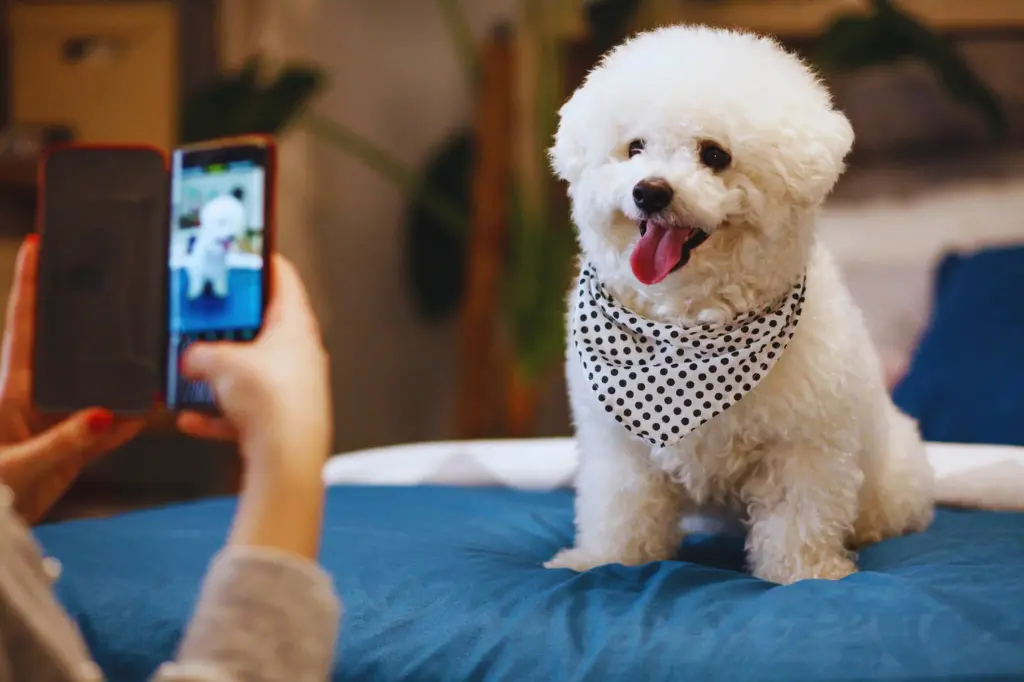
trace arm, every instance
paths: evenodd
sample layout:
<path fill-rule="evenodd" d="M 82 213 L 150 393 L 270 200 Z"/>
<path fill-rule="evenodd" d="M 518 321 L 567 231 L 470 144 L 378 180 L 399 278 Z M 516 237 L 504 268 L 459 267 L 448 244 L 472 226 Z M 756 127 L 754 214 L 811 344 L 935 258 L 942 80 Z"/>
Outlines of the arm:
<path fill-rule="evenodd" d="M 175 663 L 167 664 L 157 672 L 153 682 L 262 682 L 326 680 L 330 674 L 341 609 L 329 576 L 313 562 L 295 555 L 258 547 L 230 546 L 215 558 L 206 577 L 199 602 Z M 54 578 L 26 526 L 7 504 L 0 504 L 0 635 L 0 682 L 33 682 L 37 680 L 66 680 L 70 682 L 98 682 L 102 679 L 77 628 L 54 597 L 51 582 Z M 8 490 L 0 486 L 0 503 L 11 496 Z"/>
<path fill-rule="evenodd" d="M 0 608 L 0 682 L 35 682 L 40 680 L 77 682 L 96 681 L 102 679 L 76 626 L 56 600 L 51 585 L 56 576 L 55 565 L 44 561 L 39 548 L 22 520 L 11 508 L 11 491 L 0 484 Z"/>
<path fill-rule="evenodd" d="M 339 621 L 339 604 L 329 576 L 312 562 L 295 556 L 263 548 L 229 547 L 215 558 L 207 575 L 196 611 L 183 641 L 177 661 L 163 666 L 156 674 L 153 682 L 204 682 L 325 680 L 329 678 Z"/>
<path fill-rule="evenodd" d="M 312 460 L 316 467 L 295 467 L 303 459 L 288 455 L 290 451 L 327 446 L 298 440 L 290 448 L 282 447 L 280 453 L 250 452 L 247 460 L 261 465 L 247 467 L 234 523 L 226 548 L 214 559 L 207 573 L 196 610 L 182 643 L 176 663 L 165 665 L 153 682 L 198 682 L 229 681 L 275 682 L 329 679 L 341 609 L 330 576 L 314 562 L 318 552 L 324 497 L 319 458 Z M 269 439 L 259 438 L 257 448 L 266 450 Z M 289 466 L 277 467 L 275 462 L 287 462 Z"/>
<path fill-rule="evenodd" d="M 228 547 L 216 557 L 206 577 L 194 618 L 181 646 L 178 662 L 161 668 L 156 678 L 159 682 L 259 682 L 325 679 L 329 674 L 340 609 L 330 578 L 315 565 L 323 504 L 320 470 L 329 450 L 331 428 L 327 360 L 301 283 L 289 264 L 279 259 L 275 299 L 262 342 L 207 355 L 206 369 L 235 420 L 219 424 L 185 416 L 181 425 L 195 436 L 239 438 L 247 463 L 246 482 Z M 75 625 L 57 601 L 51 587 L 54 563 L 45 562 L 23 519 L 36 519 L 61 494 L 87 460 L 124 442 L 141 430 L 142 420 L 119 423 L 103 410 L 82 411 L 57 425 L 40 420 L 31 408 L 31 357 L 37 249 L 29 239 L 21 250 L 0 356 L 0 476 L 15 492 L 0 483 L 0 682 L 97 682 L 103 679 Z"/>
<path fill-rule="evenodd" d="M 206 579 L 196 613 L 182 644 L 178 662 L 158 672 L 157 682 L 241 681 L 272 682 L 326 680 L 330 673 L 340 608 L 329 576 L 314 563 L 318 554 L 324 503 L 322 472 L 332 441 L 328 360 L 321 343 L 319 329 L 298 276 L 287 262 L 277 257 L 274 268 L 275 284 L 263 331 L 252 344 L 199 344 L 190 348 L 182 367 L 187 376 L 210 383 L 224 417 L 220 420 L 194 413 L 181 415 L 179 425 L 194 436 L 237 438 L 245 467 L 238 507 L 226 549 L 214 560 Z"/>

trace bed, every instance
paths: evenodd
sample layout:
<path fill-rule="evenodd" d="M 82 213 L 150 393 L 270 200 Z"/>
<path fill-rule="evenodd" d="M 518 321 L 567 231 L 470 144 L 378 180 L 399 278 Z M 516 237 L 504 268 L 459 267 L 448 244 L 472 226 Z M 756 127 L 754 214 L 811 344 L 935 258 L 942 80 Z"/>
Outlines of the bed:
<path fill-rule="evenodd" d="M 1024 365 L 1019 340 L 1024 334 L 1024 247 L 994 249 L 942 258 L 933 284 L 935 304 L 914 357 L 893 392 L 898 403 L 920 421 L 936 471 L 944 506 L 929 531 L 880 543 L 860 552 L 860 572 L 838 582 L 806 581 L 785 588 L 756 580 L 743 570 L 743 538 L 710 519 L 687 519 L 691 533 L 674 560 L 637 567 L 604 566 L 583 574 L 542 569 L 541 563 L 571 541 L 574 447 L 569 440 L 445 443 L 370 451 L 334 458 L 324 470 L 330 488 L 321 561 L 334 575 L 347 610 L 337 649 L 334 681 L 446 682 L 672 680 L 885 681 L 1024 680 L 1024 390 Z M 42 546 L 65 565 L 57 594 L 79 624 L 110 682 L 139 682 L 175 650 L 207 562 L 224 537 L 235 502 L 221 499 L 97 520 L 71 522 L 36 529 Z"/>
<path fill-rule="evenodd" d="M 631 568 L 608 566 L 583 574 L 545 570 L 539 565 L 572 538 L 572 493 L 563 486 L 576 460 L 569 440 L 414 445 L 360 453 L 331 461 L 325 471 L 330 489 L 322 561 L 334 575 L 347 607 L 333 680 L 439 682 L 470 680 L 779 680 L 1020 680 L 1024 669 L 1024 514 L 942 509 L 929 532 L 879 544 L 861 553 L 859 574 L 839 582 L 809 581 L 784 588 L 753 579 L 743 569 L 743 538 L 692 518 L 690 537 L 675 560 Z M 65 564 L 57 592 L 78 623 L 110 682 L 139 682 L 172 653 L 187 620 L 206 562 L 222 541 L 235 503 L 225 499 L 37 529 L 44 548 Z M 962 475 L 965 460 L 982 468 L 999 462 L 1024 463 L 1024 449 L 936 444 L 930 454 L 945 479 Z"/>

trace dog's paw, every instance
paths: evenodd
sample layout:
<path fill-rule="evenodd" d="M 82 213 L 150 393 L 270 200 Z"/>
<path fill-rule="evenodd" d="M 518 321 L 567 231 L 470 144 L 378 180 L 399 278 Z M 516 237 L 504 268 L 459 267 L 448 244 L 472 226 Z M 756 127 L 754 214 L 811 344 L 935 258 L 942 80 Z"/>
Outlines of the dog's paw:
<path fill-rule="evenodd" d="M 836 556 L 819 560 L 814 563 L 808 563 L 795 568 L 766 567 L 753 571 L 756 578 L 783 585 L 787 585 L 808 579 L 839 580 L 853 574 L 858 571 L 856 564 L 848 557 L 842 556 Z"/>
<path fill-rule="evenodd" d="M 543 564 L 544 567 L 550 569 L 570 569 L 577 572 L 585 572 L 598 566 L 604 565 L 610 562 L 595 557 L 578 548 L 573 547 L 564 549 L 557 554 L 551 559 Z"/>
<path fill-rule="evenodd" d="M 880 542 L 888 537 L 887 533 L 883 529 L 880 523 L 874 523 L 869 520 L 859 520 L 855 526 L 849 544 L 854 548 L 859 549 Z"/>
<path fill-rule="evenodd" d="M 861 517 L 854 526 L 850 540 L 850 544 L 853 548 L 858 549 L 880 542 L 887 539 L 909 533 L 921 532 L 929 527 L 934 518 L 934 508 L 931 504 L 923 506 L 919 509 L 908 515 L 902 526 L 893 527 L 889 521 L 877 514 L 866 514 Z"/>
<path fill-rule="evenodd" d="M 834 580 L 839 580 L 855 573 L 859 570 L 856 565 L 851 559 L 844 557 L 825 562 L 812 567 L 811 578 L 815 579 Z"/>

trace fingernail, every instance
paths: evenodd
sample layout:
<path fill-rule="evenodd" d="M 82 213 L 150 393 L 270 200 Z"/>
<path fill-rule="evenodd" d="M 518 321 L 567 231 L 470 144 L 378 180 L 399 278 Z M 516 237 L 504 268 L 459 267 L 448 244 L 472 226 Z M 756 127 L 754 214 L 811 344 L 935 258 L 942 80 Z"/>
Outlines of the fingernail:
<path fill-rule="evenodd" d="M 110 429 L 114 421 L 114 416 L 109 410 L 97 410 L 89 415 L 87 419 L 87 426 L 90 431 L 94 433 L 101 433 Z"/>
<path fill-rule="evenodd" d="M 24 241 L 26 244 L 33 245 L 37 244 L 39 240 L 39 234 L 34 232 L 26 236 Z"/>

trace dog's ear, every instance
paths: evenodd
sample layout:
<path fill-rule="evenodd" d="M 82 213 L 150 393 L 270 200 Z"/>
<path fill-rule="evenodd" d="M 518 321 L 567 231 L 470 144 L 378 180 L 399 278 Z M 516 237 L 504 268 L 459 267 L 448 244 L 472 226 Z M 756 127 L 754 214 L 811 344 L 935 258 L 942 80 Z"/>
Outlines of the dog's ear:
<path fill-rule="evenodd" d="M 549 151 L 549 157 L 552 169 L 560 179 L 572 185 L 579 179 L 586 165 L 587 146 L 580 136 L 580 130 L 586 128 L 586 123 L 582 119 L 585 115 L 584 107 L 580 103 L 581 93 L 577 92 L 564 104 L 559 113 L 559 123 L 552 146 Z"/>
<path fill-rule="evenodd" d="M 845 160 L 852 148 L 854 141 L 854 133 L 848 118 L 840 110 L 830 109 L 823 115 L 813 118 L 803 130 L 803 135 L 808 143 L 804 148 L 803 153 L 790 173 L 791 189 L 797 194 L 796 198 L 810 204 L 818 204 L 828 196 L 845 169 Z"/>
<path fill-rule="evenodd" d="M 852 149 L 854 141 L 854 132 L 851 124 L 845 114 L 838 110 L 831 110 L 827 123 L 823 132 L 824 144 L 828 149 L 831 157 L 838 164 L 844 163 L 846 157 Z"/>

